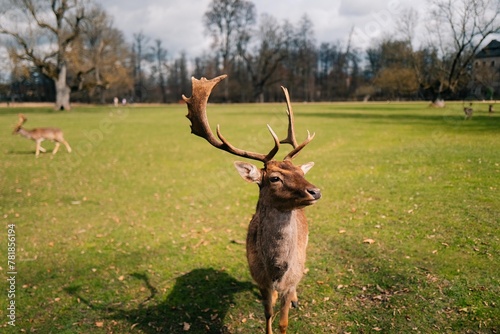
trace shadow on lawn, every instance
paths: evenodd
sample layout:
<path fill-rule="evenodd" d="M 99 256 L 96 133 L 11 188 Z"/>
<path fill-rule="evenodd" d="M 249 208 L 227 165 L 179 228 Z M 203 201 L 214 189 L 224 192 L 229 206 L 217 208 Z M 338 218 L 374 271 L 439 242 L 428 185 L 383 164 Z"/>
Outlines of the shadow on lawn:
<path fill-rule="evenodd" d="M 11 155 L 31 155 L 35 156 L 36 151 L 34 150 L 10 150 L 6 152 L 6 154 Z M 46 153 L 52 153 L 48 151 L 47 151 Z M 39 153 L 42 154 L 43 154 L 43 152 Z"/>
<path fill-rule="evenodd" d="M 411 113 L 379 113 L 367 111 L 361 112 L 352 112 L 310 113 L 304 113 L 300 117 L 314 117 L 334 119 L 362 120 L 371 122 L 384 123 L 392 123 L 422 125 L 428 125 L 432 124 L 442 126 L 449 128 L 462 128 L 475 131 L 497 131 L 500 127 L 500 117 L 496 117 L 483 113 L 478 115 L 474 115 L 471 119 L 465 120 L 463 115 L 459 112 L 447 110 L 433 115 L 425 114 Z"/>
<path fill-rule="evenodd" d="M 80 299 L 80 301 L 88 305 L 91 309 L 105 313 L 104 318 L 116 320 L 125 320 L 130 323 L 130 327 L 139 329 L 145 333 L 184 333 L 188 331 L 192 333 L 230 333 L 224 324 L 224 319 L 230 307 L 234 302 L 234 295 L 242 291 L 251 291 L 253 287 L 252 283 L 239 281 L 222 271 L 218 271 L 211 268 L 205 268 L 194 270 L 177 278 L 174 287 L 164 301 L 156 304 L 154 298 L 158 292 L 156 288 L 151 285 L 146 274 L 134 273 L 129 276 L 141 280 L 151 295 L 135 309 L 123 309 L 115 306 L 95 305 L 89 300 L 80 295 L 77 287 L 69 287 L 65 289 L 67 293 Z"/>

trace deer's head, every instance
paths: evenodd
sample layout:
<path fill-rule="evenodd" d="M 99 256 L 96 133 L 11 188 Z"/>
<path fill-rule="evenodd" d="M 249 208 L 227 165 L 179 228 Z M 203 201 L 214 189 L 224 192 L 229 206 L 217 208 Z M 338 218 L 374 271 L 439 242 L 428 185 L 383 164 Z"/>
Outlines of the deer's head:
<path fill-rule="evenodd" d="M 219 125 L 217 125 L 217 138 L 213 133 L 208 122 L 206 107 L 211 92 L 218 83 L 228 76 L 222 75 L 210 80 L 204 78 L 198 79 L 192 78 L 192 96 L 189 98 L 182 96 L 188 107 L 188 113 L 187 117 L 191 122 L 191 129 L 192 133 L 207 140 L 212 146 L 238 156 L 263 162 L 264 167 L 260 169 L 251 163 L 236 161 L 235 166 L 239 173 L 246 181 L 258 184 L 260 189 L 260 200 L 264 200 L 270 205 L 280 210 L 291 210 L 304 207 L 315 203 L 321 196 L 320 190 L 305 179 L 305 174 L 314 166 L 313 162 L 298 166 L 293 164 L 292 159 L 315 137 L 309 133 L 304 142 L 299 145 L 295 139 L 294 119 L 288 91 L 285 87 L 281 87 L 286 99 L 288 119 L 288 134 L 286 138 L 280 141 L 271 127 L 267 125 L 274 141 L 274 146 L 269 153 L 264 154 L 243 150 L 235 147 L 222 136 Z M 290 144 L 293 148 L 282 161 L 273 160 L 279 149 L 280 144 Z"/>

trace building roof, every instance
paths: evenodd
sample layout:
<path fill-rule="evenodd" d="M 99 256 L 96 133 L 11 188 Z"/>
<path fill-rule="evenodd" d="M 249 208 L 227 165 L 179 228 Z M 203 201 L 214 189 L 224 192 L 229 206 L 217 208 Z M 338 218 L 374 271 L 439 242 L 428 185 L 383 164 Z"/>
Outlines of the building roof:
<path fill-rule="evenodd" d="M 479 52 L 477 53 L 476 58 L 483 58 L 500 57 L 500 42 L 496 40 L 492 40 L 490 43 Z"/>

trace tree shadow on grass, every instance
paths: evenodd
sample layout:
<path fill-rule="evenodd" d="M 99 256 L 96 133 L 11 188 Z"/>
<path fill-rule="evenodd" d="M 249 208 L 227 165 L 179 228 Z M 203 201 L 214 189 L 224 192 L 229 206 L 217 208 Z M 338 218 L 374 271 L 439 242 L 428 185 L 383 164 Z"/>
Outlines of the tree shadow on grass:
<path fill-rule="evenodd" d="M 314 117 L 332 119 L 343 119 L 361 121 L 382 124 L 400 124 L 423 125 L 427 126 L 432 125 L 440 126 L 444 129 L 463 129 L 469 131 L 493 131 L 497 132 L 500 128 L 500 117 L 494 117 L 490 115 L 484 114 L 475 115 L 472 119 L 466 120 L 460 112 L 451 110 L 447 110 L 443 112 L 430 115 L 431 114 L 405 113 L 398 113 L 394 112 L 380 113 L 367 111 L 363 112 L 341 112 L 319 113 L 310 112 L 300 115 L 303 117 Z"/>
<path fill-rule="evenodd" d="M 130 327 L 139 329 L 145 333 L 184 333 L 188 331 L 192 333 L 229 333 L 228 329 L 224 324 L 224 319 L 229 309 L 235 302 L 235 295 L 241 291 L 253 291 L 253 285 L 249 282 L 241 282 L 235 279 L 227 273 L 209 268 L 203 268 L 194 270 L 177 278 L 174 287 L 166 299 L 156 304 L 154 299 L 158 292 L 156 288 L 151 284 L 146 274 L 138 273 L 130 274 L 133 278 L 141 280 L 151 295 L 134 309 L 128 309 L 112 306 L 95 305 L 90 301 L 79 294 L 79 287 L 71 287 L 65 288 L 66 292 L 88 305 L 91 309 L 105 313 L 104 318 L 116 320 L 125 320 L 130 323 Z"/>
<path fill-rule="evenodd" d="M 0 106 L 1 111 L 3 115 L 17 115 L 21 113 L 24 114 L 63 114 L 63 113 L 67 114 L 69 112 L 67 111 L 54 110 L 52 107 L 42 106 L 38 106 L 35 104 L 32 106 L 25 106 L 3 107 Z"/>

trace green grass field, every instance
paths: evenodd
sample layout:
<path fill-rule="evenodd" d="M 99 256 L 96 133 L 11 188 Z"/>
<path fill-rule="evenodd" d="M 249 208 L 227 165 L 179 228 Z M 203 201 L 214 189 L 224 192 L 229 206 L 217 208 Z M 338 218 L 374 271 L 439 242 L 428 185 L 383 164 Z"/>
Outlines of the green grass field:
<path fill-rule="evenodd" d="M 158 107 L 78 107 L 70 112 L 55 112 L 48 108 L 0 108 L 0 218 L 4 225 L 0 234 L 1 256 L 0 332 L 7 333 L 264 333 L 264 317 L 258 294 L 247 269 L 244 243 L 247 225 L 253 213 L 258 195 L 257 186 L 243 182 L 231 163 L 238 158 L 211 147 L 206 141 L 191 134 L 184 104 Z M 310 227 L 307 272 L 299 287 L 300 309 L 291 310 L 289 333 L 497 333 L 500 329 L 500 112 L 488 116 L 487 105 L 475 104 L 475 117 L 465 122 L 460 103 L 450 104 L 444 109 L 430 109 L 425 103 L 294 104 L 298 142 L 305 138 L 307 128 L 317 136 L 296 159 L 296 163 L 315 162 L 315 166 L 308 174 L 308 180 L 322 189 L 323 198 L 307 211 Z M 265 153 L 274 145 L 265 125 L 269 123 L 281 138 L 286 135 L 285 104 L 209 105 L 209 118 L 213 129 L 218 122 L 225 137 L 238 147 Z M 74 151 L 69 155 L 63 146 L 54 158 L 50 153 L 53 143 L 43 143 L 48 152 L 35 159 L 34 142 L 10 134 L 20 111 L 29 118 L 26 127 L 61 126 Z M 7 246 L 9 224 L 15 224 L 15 285 L 10 285 Z M 15 327 L 9 325 L 9 301 L 15 300 Z M 290 148 L 285 144 L 276 157 L 283 158 Z M 16 295 L 8 297 L 13 287 Z"/>

